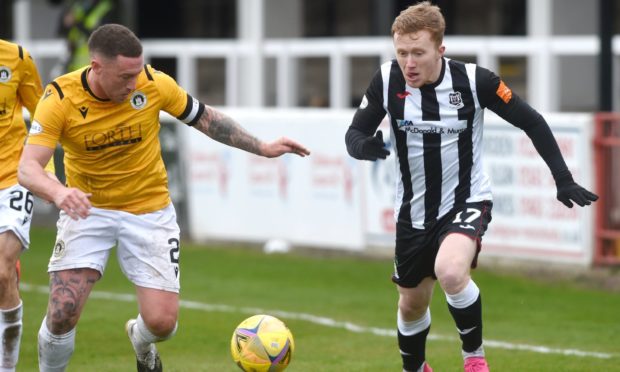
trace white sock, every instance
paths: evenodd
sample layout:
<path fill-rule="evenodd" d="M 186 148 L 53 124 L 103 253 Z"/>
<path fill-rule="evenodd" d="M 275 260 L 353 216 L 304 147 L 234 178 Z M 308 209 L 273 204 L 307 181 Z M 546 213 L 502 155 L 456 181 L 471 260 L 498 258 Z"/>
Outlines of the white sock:
<path fill-rule="evenodd" d="M 71 356 L 74 350 L 75 340 L 75 328 L 68 332 L 62 335 L 55 335 L 50 332 L 46 324 L 46 316 L 41 325 L 38 335 L 39 368 L 40 372 L 64 372 Z"/>
<path fill-rule="evenodd" d="M 129 331 L 131 341 L 135 351 L 137 355 L 144 355 L 150 351 L 150 345 L 171 338 L 176 332 L 177 327 L 176 324 L 174 329 L 168 336 L 164 337 L 160 337 L 155 335 L 149 330 L 140 314 L 139 314 L 133 327 L 130 333 Z"/>
<path fill-rule="evenodd" d="M 485 357 L 485 354 L 483 345 L 482 344 L 479 348 L 472 352 L 466 352 L 462 350 L 461 350 L 463 358 L 464 359 L 472 357 Z"/>
<path fill-rule="evenodd" d="M 22 333 L 22 321 L 23 311 L 22 300 L 15 308 L 9 309 L 0 309 L 0 333 L 1 337 L 0 348 L 1 363 L 0 367 L 0 371 L 14 371 L 18 361 L 21 337 Z"/>
<path fill-rule="evenodd" d="M 425 330 L 430 326 L 431 322 L 431 317 L 430 308 L 427 307 L 427 310 L 424 315 L 420 318 L 416 320 L 412 321 L 404 321 L 401 314 L 400 309 L 397 313 L 397 323 L 398 329 L 402 335 L 407 336 L 411 336 L 419 333 Z"/>
<path fill-rule="evenodd" d="M 462 291 L 456 294 L 452 295 L 445 293 L 447 302 L 455 308 L 459 309 L 463 309 L 473 304 L 477 300 L 480 293 L 479 289 L 473 280 L 470 279 L 468 283 Z"/>
<path fill-rule="evenodd" d="M 462 291 L 458 293 L 453 295 L 445 294 L 448 303 L 455 308 L 460 309 L 466 308 L 471 305 L 477 300 L 480 295 L 479 289 L 473 280 L 470 279 L 469 283 L 466 286 Z M 462 354 L 463 358 L 476 357 L 484 357 L 485 355 L 483 346 L 482 344 L 479 348 L 472 352 L 466 352 L 462 350 Z"/>

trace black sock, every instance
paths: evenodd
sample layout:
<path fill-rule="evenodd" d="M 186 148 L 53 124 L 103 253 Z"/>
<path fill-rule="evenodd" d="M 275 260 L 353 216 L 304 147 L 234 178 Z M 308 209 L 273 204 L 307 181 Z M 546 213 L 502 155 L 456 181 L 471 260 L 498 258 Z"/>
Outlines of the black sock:
<path fill-rule="evenodd" d="M 417 371 L 425 360 L 425 345 L 427 336 L 430 330 L 430 326 L 418 334 L 407 336 L 404 335 L 398 330 L 398 338 L 399 348 L 401 352 L 401 356 L 403 361 L 403 369 L 410 371 Z"/>
<path fill-rule="evenodd" d="M 448 304 L 449 310 L 457 326 L 462 343 L 462 349 L 466 352 L 473 352 L 479 348 L 482 344 L 482 314 L 481 297 L 479 294 L 478 297 L 474 303 L 467 307 L 459 309 Z M 467 332 L 464 335 L 463 332 Z"/>

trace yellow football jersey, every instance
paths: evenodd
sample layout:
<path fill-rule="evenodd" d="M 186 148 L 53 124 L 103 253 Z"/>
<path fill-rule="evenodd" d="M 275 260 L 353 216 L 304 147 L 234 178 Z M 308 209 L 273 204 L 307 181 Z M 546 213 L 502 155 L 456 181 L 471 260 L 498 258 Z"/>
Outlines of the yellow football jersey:
<path fill-rule="evenodd" d="M 25 106 L 30 112 L 32 118 L 37 103 L 43 91 L 39 74 L 29 53 L 19 45 L 2 40 L 0 40 L 0 190 L 18 183 L 17 182 L 17 169 L 27 133 L 22 111 Z"/>
<path fill-rule="evenodd" d="M 91 201 L 92 205 L 99 208 L 120 210 L 136 214 L 146 213 L 162 209 L 170 203 L 166 170 L 162 158 L 158 134 L 160 127 L 159 119 L 160 109 L 190 125 L 195 124 L 204 110 L 204 106 L 185 91 L 168 75 L 146 65 L 137 78 L 136 90 L 122 103 L 116 103 L 96 97 L 88 86 L 87 75 L 90 67 L 86 67 L 59 77 L 47 86 L 37 107 L 27 142 L 52 148 L 60 141 L 65 153 L 65 169 L 67 185 L 92 194 Z"/>

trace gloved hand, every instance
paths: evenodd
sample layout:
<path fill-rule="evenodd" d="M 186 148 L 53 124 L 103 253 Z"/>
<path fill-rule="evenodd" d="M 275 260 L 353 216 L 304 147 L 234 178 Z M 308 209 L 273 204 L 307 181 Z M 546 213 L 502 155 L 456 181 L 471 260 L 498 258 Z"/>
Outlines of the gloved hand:
<path fill-rule="evenodd" d="M 374 161 L 379 158 L 384 159 L 390 154 L 390 151 L 386 149 L 383 140 L 383 136 L 381 130 L 376 132 L 375 136 L 364 139 L 362 146 L 362 154 L 364 160 L 369 160 Z"/>
<path fill-rule="evenodd" d="M 587 190 L 575 182 L 569 172 L 569 174 L 563 176 L 556 179 L 557 195 L 557 199 L 569 208 L 573 207 L 573 202 L 582 207 L 591 204 L 591 202 L 598 200 L 598 196 L 595 194 Z"/>

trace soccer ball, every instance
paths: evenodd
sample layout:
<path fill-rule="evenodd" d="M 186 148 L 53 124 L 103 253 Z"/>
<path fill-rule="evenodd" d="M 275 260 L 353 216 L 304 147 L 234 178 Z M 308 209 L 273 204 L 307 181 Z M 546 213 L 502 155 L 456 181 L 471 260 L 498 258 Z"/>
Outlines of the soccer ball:
<path fill-rule="evenodd" d="M 283 322 L 275 317 L 268 315 L 255 315 L 246 319 L 239 324 L 233 333 L 231 341 L 231 351 L 232 357 L 236 364 L 245 372 L 277 372 L 282 371 L 289 365 L 294 348 L 294 342 L 292 334 Z"/>

